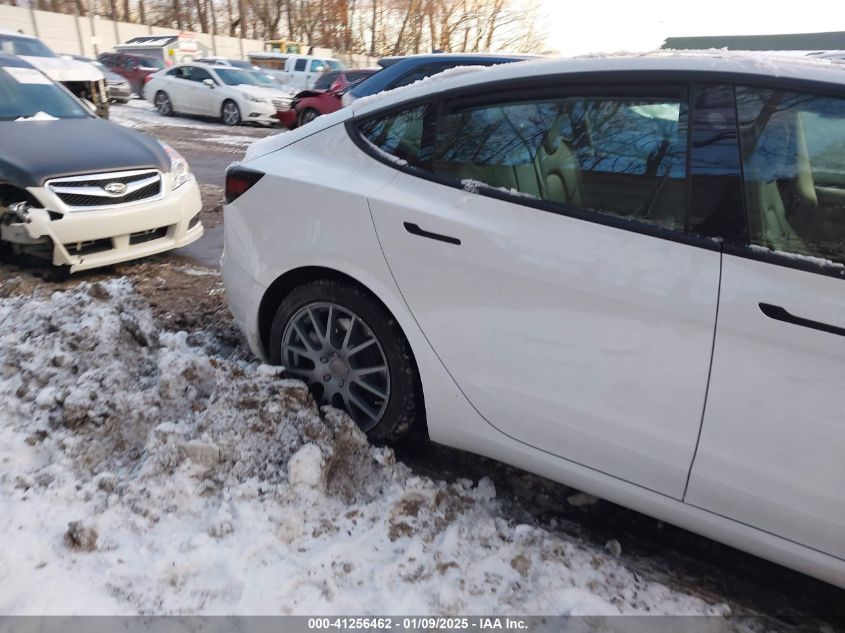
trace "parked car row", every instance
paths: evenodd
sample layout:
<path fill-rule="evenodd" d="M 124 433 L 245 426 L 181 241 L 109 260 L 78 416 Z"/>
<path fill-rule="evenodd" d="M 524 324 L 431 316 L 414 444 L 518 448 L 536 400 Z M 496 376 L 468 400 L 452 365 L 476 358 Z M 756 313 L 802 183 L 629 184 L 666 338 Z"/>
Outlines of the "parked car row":
<path fill-rule="evenodd" d="M 845 214 L 845 68 L 840 64 L 799 60 L 762 63 L 759 57 L 700 53 L 525 62 L 439 78 L 358 102 L 294 131 L 257 141 L 227 174 L 222 271 L 230 307 L 255 354 L 305 382 L 318 403 L 344 409 L 375 442 L 393 442 L 419 427 L 436 442 L 499 459 L 845 587 Z M 384 77 L 390 66 L 358 86 Z"/>

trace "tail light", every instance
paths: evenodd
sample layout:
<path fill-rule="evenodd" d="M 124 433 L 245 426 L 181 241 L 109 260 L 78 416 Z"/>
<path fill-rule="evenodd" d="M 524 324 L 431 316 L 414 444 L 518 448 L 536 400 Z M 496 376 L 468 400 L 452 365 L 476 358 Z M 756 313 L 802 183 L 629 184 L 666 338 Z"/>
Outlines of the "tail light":
<path fill-rule="evenodd" d="M 145 84 L 149 82 L 152 78 L 153 75 L 151 74 L 147 74 L 149 75 L 144 76 L 143 81 Z"/>
<path fill-rule="evenodd" d="M 236 165 L 228 167 L 226 174 L 225 189 L 225 200 L 229 204 L 242 195 L 258 182 L 264 175 L 264 173 Z"/>

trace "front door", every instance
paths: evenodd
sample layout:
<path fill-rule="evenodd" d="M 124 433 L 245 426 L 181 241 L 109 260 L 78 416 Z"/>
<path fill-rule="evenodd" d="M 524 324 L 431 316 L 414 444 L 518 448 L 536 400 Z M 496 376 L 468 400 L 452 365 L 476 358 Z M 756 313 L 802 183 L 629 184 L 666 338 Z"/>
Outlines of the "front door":
<path fill-rule="evenodd" d="M 434 108 L 423 106 L 363 123 L 361 130 L 384 158 L 408 167 L 369 201 L 387 261 L 406 300 L 438 356 L 471 403 L 499 431 L 541 450 L 678 499 L 682 497 L 699 429 L 707 384 L 718 293 L 720 253 L 713 242 L 691 240 L 684 234 L 687 117 L 683 94 L 670 86 L 665 97 L 621 92 L 619 97 L 559 95 L 518 102 L 447 103 L 435 127 Z"/>

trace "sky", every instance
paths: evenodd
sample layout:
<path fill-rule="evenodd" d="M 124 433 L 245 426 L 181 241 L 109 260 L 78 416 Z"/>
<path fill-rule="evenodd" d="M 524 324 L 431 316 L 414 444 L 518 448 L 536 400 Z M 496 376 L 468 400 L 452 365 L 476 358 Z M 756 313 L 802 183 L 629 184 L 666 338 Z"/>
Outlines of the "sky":
<path fill-rule="evenodd" d="M 825 31 L 845 31 L 845 0 L 638 0 L 541 0 L 540 12 L 544 14 L 549 47 L 565 55 L 599 52 L 641 51 L 659 48 L 666 36 L 723 35 L 820 32 Z"/>

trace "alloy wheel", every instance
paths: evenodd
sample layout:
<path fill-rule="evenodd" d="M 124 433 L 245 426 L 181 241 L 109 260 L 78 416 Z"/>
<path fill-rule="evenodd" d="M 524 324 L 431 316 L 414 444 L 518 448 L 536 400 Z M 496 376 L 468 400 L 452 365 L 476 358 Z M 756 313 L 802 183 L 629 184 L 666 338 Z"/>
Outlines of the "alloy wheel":
<path fill-rule="evenodd" d="M 164 93 L 160 92 L 155 97 L 155 104 L 158 111 L 161 115 L 165 116 L 169 116 L 172 112 L 172 105 L 168 96 Z"/>
<path fill-rule="evenodd" d="M 387 408 L 390 397 L 390 376 L 386 357 L 381 345 L 368 325 L 357 315 L 343 306 L 330 302 L 315 302 L 300 308 L 286 324 L 282 335 L 281 358 L 288 374 L 306 382 L 315 398 L 322 405 L 328 404 L 346 411 L 365 432 L 376 426 Z"/>
<path fill-rule="evenodd" d="M 222 112 L 224 123 L 231 126 L 238 125 L 240 122 L 240 112 L 237 104 L 231 101 L 227 101 L 223 106 Z"/>

